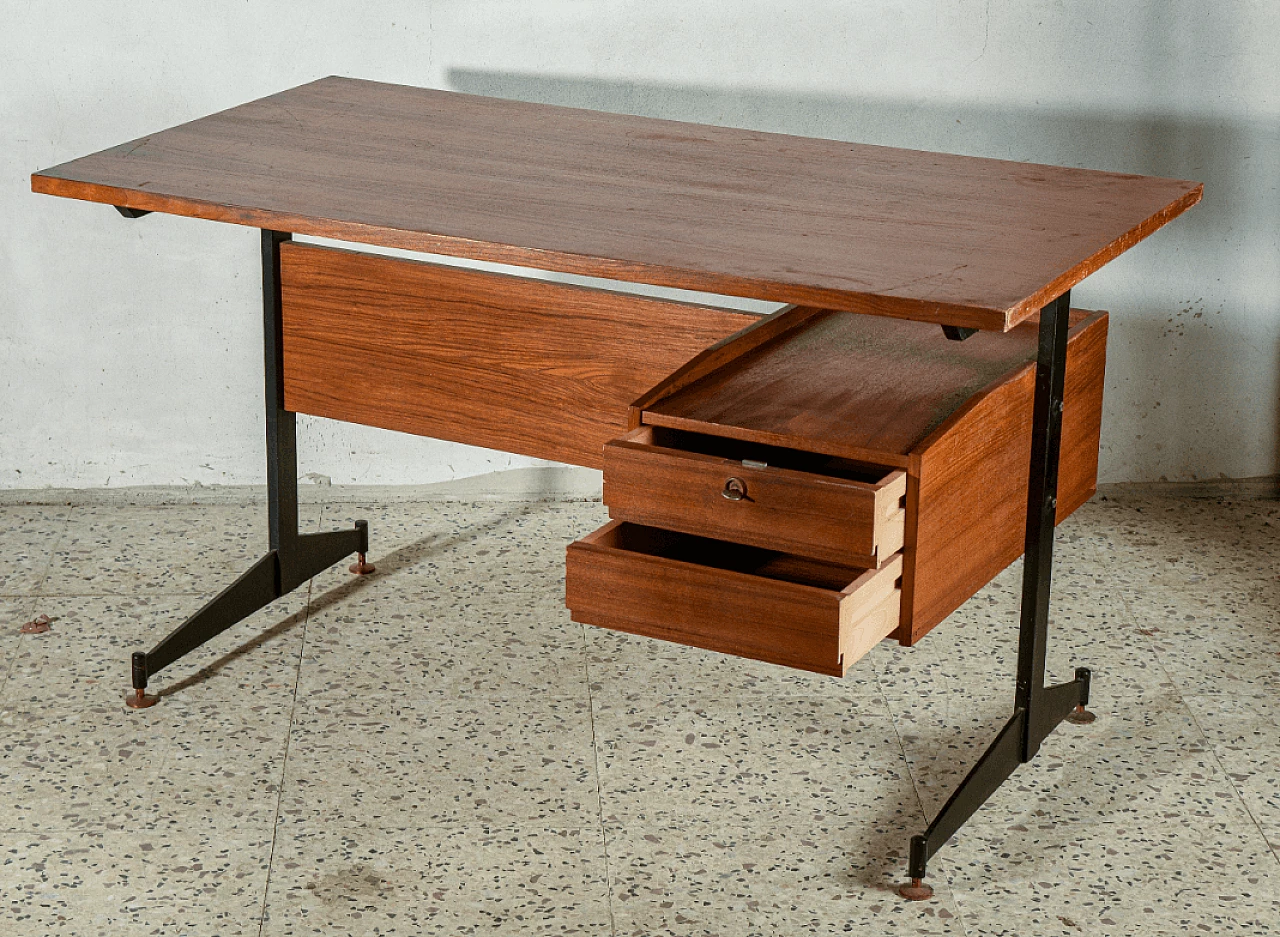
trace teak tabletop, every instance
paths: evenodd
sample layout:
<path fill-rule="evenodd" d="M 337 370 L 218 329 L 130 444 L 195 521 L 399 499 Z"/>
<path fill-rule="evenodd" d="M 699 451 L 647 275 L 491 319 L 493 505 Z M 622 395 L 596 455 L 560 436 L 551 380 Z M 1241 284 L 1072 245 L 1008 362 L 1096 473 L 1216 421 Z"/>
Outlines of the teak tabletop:
<path fill-rule="evenodd" d="M 1005 331 L 1197 202 L 1203 186 L 1190 182 L 880 147 L 581 110 L 329 77 L 33 174 L 33 191 L 147 210 L 593 276 Z"/>

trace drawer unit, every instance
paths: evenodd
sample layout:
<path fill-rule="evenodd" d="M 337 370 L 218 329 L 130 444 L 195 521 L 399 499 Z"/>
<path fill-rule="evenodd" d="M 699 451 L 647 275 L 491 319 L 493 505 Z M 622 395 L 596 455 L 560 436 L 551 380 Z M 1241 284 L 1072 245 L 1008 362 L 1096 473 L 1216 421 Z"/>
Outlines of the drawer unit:
<path fill-rule="evenodd" d="M 567 601 L 573 620 L 841 677 L 847 668 L 898 627 L 901 600 L 902 556 L 896 556 L 876 569 L 864 569 L 613 520 L 567 549 Z"/>
<path fill-rule="evenodd" d="M 604 446 L 605 497 L 613 522 L 568 549 L 567 599 L 575 620 L 825 673 L 840 674 L 883 636 L 912 645 L 1021 554 L 1025 535 L 1037 323 L 951 342 L 936 325 L 793 307 L 764 319 L 691 360 L 631 406 L 630 432 Z M 1107 315 L 1073 311 L 1068 341 L 1057 508 L 1059 523 L 1092 495 L 1096 484 Z"/>
<path fill-rule="evenodd" d="M 905 527 L 906 473 L 834 457 L 660 427 L 643 426 L 604 446 L 604 497 L 613 518 L 856 566 L 877 567 L 903 548 Z"/>

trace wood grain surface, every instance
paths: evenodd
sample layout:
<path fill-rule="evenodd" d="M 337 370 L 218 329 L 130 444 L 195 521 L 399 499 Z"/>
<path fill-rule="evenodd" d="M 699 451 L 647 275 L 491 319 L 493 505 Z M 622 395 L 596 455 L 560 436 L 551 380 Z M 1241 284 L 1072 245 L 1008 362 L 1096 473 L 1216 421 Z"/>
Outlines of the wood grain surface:
<path fill-rule="evenodd" d="M 838 460 L 709 437 L 700 437 L 643 426 L 624 437 L 605 444 L 604 499 L 613 518 L 851 565 L 877 567 L 902 548 L 904 542 L 906 478 L 902 470 L 842 471 Z M 735 479 L 745 491 L 737 501 L 723 497 L 729 479 Z"/>
<path fill-rule="evenodd" d="M 613 521 L 566 549 L 566 602 L 573 620 L 840 677 L 854 660 L 842 660 L 842 649 L 865 651 L 876 641 L 857 632 L 865 620 L 872 629 L 892 630 L 884 618 L 886 602 L 898 593 L 894 585 L 901 572 L 901 558 L 871 573 L 731 544 Z"/>
<path fill-rule="evenodd" d="M 288 410 L 598 468 L 604 443 L 625 431 L 630 401 L 716 340 L 756 322 L 758 315 L 290 242 L 281 245 L 281 266 L 285 404 Z"/>
<path fill-rule="evenodd" d="M 906 467 L 915 448 L 971 397 L 1036 358 L 1037 328 L 1027 323 L 1004 334 L 979 333 L 962 342 L 949 341 L 935 324 L 852 315 L 844 312 L 827 312 L 804 318 L 802 327 L 783 330 L 785 315 L 775 323 L 776 337 L 731 359 L 714 372 L 651 405 L 641 419 L 647 424 L 725 435 L 757 442 L 831 454 L 888 466 Z M 726 352 L 740 346 L 730 341 Z"/>
<path fill-rule="evenodd" d="M 1030 363 L 976 397 L 921 444 L 908 486 L 906 551 L 902 624 L 897 636 L 906 644 L 914 643 L 1024 552 L 1034 390 L 1034 363 Z M 1091 497 L 1096 489 L 1108 318 L 1106 313 L 1083 314 L 1074 310 L 1068 344 L 1056 517 L 1059 524 Z"/>
<path fill-rule="evenodd" d="M 574 273 L 1004 331 L 1200 200 L 1202 187 L 1192 182 L 930 153 L 594 112 L 330 77 L 33 174 L 33 191 L 134 208 Z"/>

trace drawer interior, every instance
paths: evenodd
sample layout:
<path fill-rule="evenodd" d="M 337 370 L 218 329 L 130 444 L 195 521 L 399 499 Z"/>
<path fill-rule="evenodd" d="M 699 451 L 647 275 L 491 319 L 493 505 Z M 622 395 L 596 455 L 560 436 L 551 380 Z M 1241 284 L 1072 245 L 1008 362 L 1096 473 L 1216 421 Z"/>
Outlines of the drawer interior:
<path fill-rule="evenodd" d="M 699 566 L 748 574 L 764 578 L 836 591 L 844 590 L 864 572 L 863 568 L 838 564 L 789 554 L 631 523 L 621 523 L 598 531 L 586 539 L 601 547 L 695 564 Z"/>
<path fill-rule="evenodd" d="M 796 471 L 848 481 L 877 484 L 896 469 L 830 455 L 659 426 L 643 426 L 639 432 L 627 437 L 629 441 L 736 461 Z"/>

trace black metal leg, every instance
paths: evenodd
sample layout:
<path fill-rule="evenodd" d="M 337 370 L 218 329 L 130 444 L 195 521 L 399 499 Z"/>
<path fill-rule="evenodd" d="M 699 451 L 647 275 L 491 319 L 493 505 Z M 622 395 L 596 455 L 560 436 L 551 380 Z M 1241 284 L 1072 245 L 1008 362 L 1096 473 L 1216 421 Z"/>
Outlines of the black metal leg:
<path fill-rule="evenodd" d="M 923 882 L 928 861 L 1018 767 L 1034 758 L 1042 742 L 1064 720 L 1093 721 L 1084 708 L 1089 698 L 1090 671 L 1079 667 L 1072 682 L 1052 687 L 1044 686 L 1053 546 L 1070 299 L 1069 291 L 1041 310 L 1035 389 L 1016 692 L 1013 715 L 925 832 L 912 838 L 909 862 L 910 883 L 899 888 L 903 896 L 916 901 L 930 897 L 933 890 Z"/>
<path fill-rule="evenodd" d="M 299 534 L 295 414 L 284 408 L 282 325 L 280 313 L 279 245 L 290 239 L 290 234 L 264 230 L 262 234 L 262 254 L 269 552 L 149 652 L 138 652 L 132 655 L 132 693 L 126 696 L 126 703 L 133 708 L 143 708 L 157 701 L 145 693 L 149 677 L 353 552 L 359 555 L 360 572 L 373 572 L 373 567 L 364 561 L 368 548 L 368 523 L 359 520 L 353 529 L 310 534 Z"/>

